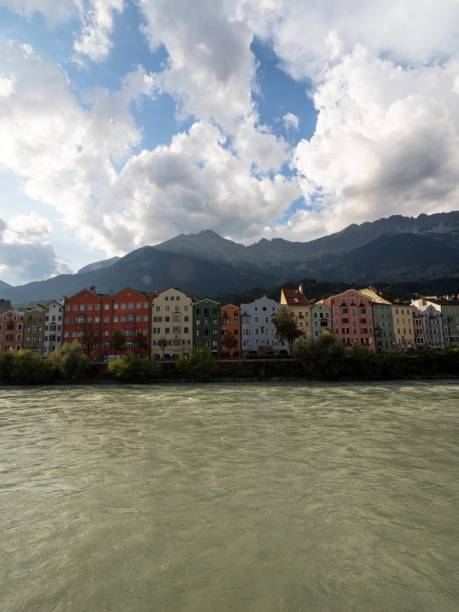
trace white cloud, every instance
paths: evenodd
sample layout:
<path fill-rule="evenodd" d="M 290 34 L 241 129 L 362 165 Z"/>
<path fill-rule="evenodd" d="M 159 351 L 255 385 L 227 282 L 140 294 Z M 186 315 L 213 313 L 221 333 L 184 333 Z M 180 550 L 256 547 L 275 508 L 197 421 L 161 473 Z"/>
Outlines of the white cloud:
<path fill-rule="evenodd" d="M 74 0 L 0 0 L 0 5 L 24 17 L 29 19 L 33 17 L 34 13 L 39 13 L 43 15 L 50 26 L 55 26 L 70 19 L 76 15 L 78 2 Z"/>
<path fill-rule="evenodd" d="M 104 222 L 109 229 L 112 243 L 122 252 L 130 248 L 147 243 L 154 243 L 181 232 L 199 231 L 204 228 L 210 228 L 225 235 L 247 240 L 257 238 L 266 224 L 281 213 L 299 194 L 297 185 L 277 174 L 273 180 L 253 177 L 245 163 L 225 147 L 225 137 L 219 129 L 205 122 L 198 122 L 193 125 L 188 133 L 179 134 L 174 137 L 170 146 L 161 146 L 152 151 L 145 151 L 129 160 L 112 190 Z"/>
<path fill-rule="evenodd" d="M 14 79 L 7 77 L 1 77 L 0 80 L 0 97 L 9 97 L 14 91 L 15 86 L 14 81 Z"/>
<path fill-rule="evenodd" d="M 139 143 L 140 134 L 128 110 L 129 102 L 145 92 L 150 93 L 155 81 L 140 68 L 126 78 L 119 93 L 110 94 L 98 89 L 89 100 L 91 107 L 86 111 L 76 103 L 63 70 L 11 43 L 3 43 L 1 51 L 5 60 L 5 69 L 15 77 L 17 87 L 9 98 L 0 98 L 0 131 L 6 135 L 0 153 L 0 162 L 23 178 L 25 192 L 29 197 L 53 205 L 62 216 L 66 224 L 88 242 L 113 254 L 121 253 L 140 245 L 159 241 L 178 232 L 209 227 L 226 234 L 255 239 L 271 219 L 276 217 L 300 194 L 295 182 L 279 176 L 254 176 L 251 171 L 253 159 L 257 160 L 258 171 L 274 172 L 283 160 L 285 144 L 258 126 L 254 134 L 251 116 L 230 141 L 221 129 L 206 121 L 196 122 L 187 133 L 177 134 L 170 144 L 132 156 L 133 147 Z"/>
<path fill-rule="evenodd" d="M 80 38 L 74 42 L 74 49 L 79 56 L 85 56 L 95 62 L 101 62 L 106 60 L 112 46 L 112 42 L 111 38 L 114 25 L 114 13 L 123 13 L 123 0 L 92 0 L 80 10 L 81 14 L 82 29 Z"/>
<path fill-rule="evenodd" d="M 458 64 L 452 61 L 446 65 L 404 69 L 390 61 L 378 59 L 361 46 L 356 46 L 351 54 L 325 72 L 314 97 L 314 102 L 319 112 L 316 131 L 310 141 L 302 140 L 296 148 L 296 166 L 303 177 L 302 186 L 305 197 L 316 196 L 322 207 L 321 213 L 300 211 L 291 221 L 291 232 L 309 235 L 311 219 L 313 232 L 325 233 L 338 230 L 351 222 L 361 222 L 393 214 L 417 215 L 422 212 L 454 210 L 459 200 L 459 110 L 452 87 Z M 322 231 L 318 230 L 316 221 L 320 221 Z"/>
<path fill-rule="evenodd" d="M 288 130 L 298 130 L 299 128 L 299 120 L 298 116 L 291 112 L 287 112 L 283 117 L 283 121 L 284 127 Z"/>
<path fill-rule="evenodd" d="M 114 26 L 114 18 L 115 14 L 124 12 L 124 0 L 0 0 L 0 5 L 28 19 L 32 18 L 35 13 L 40 13 L 45 19 L 50 27 L 55 27 L 60 24 L 79 18 L 81 25 L 81 31 L 78 38 L 73 45 L 78 61 L 82 63 L 85 58 L 95 62 L 101 62 L 106 60 L 112 46 L 112 37 Z"/>
<path fill-rule="evenodd" d="M 45 278 L 68 271 L 68 266 L 57 258 L 52 246 L 48 241 L 52 227 L 49 221 L 40 217 L 34 213 L 14 217 L 7 222 L 0 218 L 0 274 L 5 275 L 9 278 L 16 278 L 23 282 Z"/>
<path fill-rule="evenodd" d="M 47 219 L 40 217 L 36 212 L 32 212 L 26 215 L 17 215 L 9 219 L 6 227 L 4 230 L 3 236 L 6 242 L 40 243 L 49 241 L 50 236 L 53 228 L 51 222 Z"/>
<path fill-rule="evenodd" d="M 27 195 L 56 207 L 67 224 L 88 241 L 114 254 L 182 232 L 211 228 L 240 240 L 258 239 L 265 232 L 303 240 L 340 229 L 346 225 L 395 213 L 415 214 L 457 208 L 458 194 L 459 75 L 457 25 L 459 18 L 459 3 L 454 0 L 401 0 L 322 3 L 299 0 L 204 0 L 198 4 L 184 0 L 137 0 L 145 20 L 144 31 L 152 49 L 163 44 L 170 58 L 161 72 L 149 75 L 141 65 L 124 78 L 119 92 L 93 91 L 88 108 L 79 106 L 62 69 L 38 58 L 30 48 L 0 43 L 0 131 L 5 135 L 0 150 L 0 162 L 22 177 Z M 314 137 L 296 144 L 293 159 L 288 144 L 260 120 L 252 95 L 256 85 L 256 62 L 250 47 L 255 35 L 272 45 L 283 68 L 297 80 L 308 80 L 319 117 Z M 182 115 L 196 118 L 190 131 L 175 136 L 170 144 L 132 155 L 142 136 L 129 111 L 130 103 L 163 91 L 173 96 Z M 123 10 L 123 0 L 68 0 L 62 4 L 61 21 L 78 10 L 84 29 L 74 48 L 79 56 L 101 62 L 110 50 L 114 16 Z M 300 193 L 319 210 L 299 210 L 286 225 L 272 226 Z M 29 17 L 34 10 L 51 13 L 55 2 L 0 0 Z M 291 136 L 300 124 L 297 116 L 287 112 L 282 119 Z M 299 180 L 280 175 L 286 161 L 299 172 Z"/>
<path fill-rule="evenodd" d="M 332 59 L 338 59 L 344 53 L 349 53 L 357 42 L 373 53 L 391 57 L 396 63 L 418 65 L 444 58 L 456 53 L 458 48 L 457 27 L 459 20 L 459 3 L 455 0 L 385 0 L 350 0 L 346 2 L 306 2 L 302 0 L 238 0 L 239 17 L 248 23 L 252 31 L 274 45 L 274 49 L 290 74 L 297 78 L 317 77 Z"/>

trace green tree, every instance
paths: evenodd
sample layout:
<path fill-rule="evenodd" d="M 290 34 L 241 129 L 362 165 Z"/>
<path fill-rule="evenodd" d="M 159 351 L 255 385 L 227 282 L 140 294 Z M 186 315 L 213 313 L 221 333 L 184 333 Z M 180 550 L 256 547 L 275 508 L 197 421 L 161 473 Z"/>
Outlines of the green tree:
<path fill-rule="evenodd" d="M 297 322 L 293 314 L 285 307 L 281 307 L 273 318 L 273 322 L 276 329 L 276 335 L 281 341 L 285 341 L 289 344 L 290 353 L 293 353 L 293 347 L 295 340 L 303 334 L 298 328 Z"/>
<path fill-rule="evenodd" d="M 176 360 L 175 365 L 178 372 L 185 377 L 193 380 L 202 381 L 210 379 L 215 371 L 216 367 L 216 362 L 210 351 L 207 347 L 194 347 L 189 354 L 182 356 Z"/>
<path fill-rule="evenodd" d="M 134 348 L 135 352 L 140 354 L 147 355 L 149 352 L 149 347 L 147 339 L 142 333 L 138 332 L 135 337 L 134 342 Z"/>
<path fill-rule="evenodd" d="M 14 351 L 8 351 L 0 353 L 0 384 L 10 384 L 14 365 Z"/>
<path fill-rule="evenodd" d="M 304 336 L 297 338 L 294 343 L 293 353 L 295 358 L 300 362 L 308 375 L 321 378 L 332 378 L 341 374 L 345 368 L 346 351 L 343 345 L 336 340 L 335 336 L 331 333 L 323 333 L 317 340 L 313 340 Z"/>
<path fill-rule="evenodd" d="M 16 352 L 10 351 L 0 354 L 0 382 L 4 384 L 15 384 L 19 385 L 38 384 L 43 384 L 51 382 L 57 377 L 57 372 L 53 364 L 44 359 L 39 355 L 30 351 L 24 350 Z"/>
<path fill-rule="evenodd" d="M 112 334 L 112 349 L 115 355 L 120 351 L 124 349 L 125 347 L 125 339 L 122 333 L 118 330 L 114 330 Z"/>
<path fill-rule="evenodd" d="M 143 383 L 150 382 L 158 378 L 162 370 L 161 364 L 154 362 L 131 353 L 123 356 L 108 365 L 108 372 L 117 380 L 124 382 L 132 383 L 136 382 Z"/>
<path fill-rule="evenodd" d="M 58 348 L 48 357 L 48 361 L 54 366 L 64 380 L 69 381 L 75 381 L 84 380 L 89 376 L 91 369 L 91 362 L 80 345 L 76 341 L 70 345 L 64 345 Z"/>

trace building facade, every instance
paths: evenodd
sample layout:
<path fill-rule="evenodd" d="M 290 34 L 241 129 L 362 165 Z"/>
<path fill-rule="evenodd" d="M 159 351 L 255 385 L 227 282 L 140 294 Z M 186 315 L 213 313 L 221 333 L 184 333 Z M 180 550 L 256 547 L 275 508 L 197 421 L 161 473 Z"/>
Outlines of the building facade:
<path fill-rule="evenodd" d="M 63 342 L 64 304 L 58 301 L 53 301 L 48 303 L 45 307 L 43 354 L 46 356 L 55 351 Z"/>
<path fill-rule="evenodd" d="M 403 304 L 392 304 L 392 313 L 395 342 L 395 351 L 406 351 L 415 348 L 415 340 L 413 308 L 411 305 Z"/>
<path fill-rule="evenodd" d="M 312 339 L 317 339 L 324 333 L 331 332 L 332 328 L 331 309 L 322 302 L 324 301 L 320 301 L 310 306 L 310 326 Z"/>
<path fill-rule="evenodd" d="M 64 305 L 64 344 L 78 342 L 89 357 L 97 361 L 133 352 L 143 356 L 149 356 L 151 343 L 151 305 L 155 296 L 143 293 L 130 288 L 126 288 L 114 294 L 97 294 L 94 288 L 83 290 L 71 297 L 66 297 Z"/>
<path fill-rule="evenodd" d="M 171 288 L 160 293 L 154 300 L 152 304 L 152 342 L 151 351 L 153 359 L 175 359 L 191 351 L 193 338 L 193 303 L 191 298 L 178 289 Z"/>
<path fill-rule="evenodd" d="M 372 302 L 370 298 L 356 290 L 351 289 L 342 293 L 330 297 L 323 300 L 323 303 L 331 308 L 332 326 L 332 330 L 335 335 L 346 347 L 361 346 L 366 348 L 371 351 L 376 351 L 373 323 Z"/>
<path fill-rule="evenodd" d="M 279 303 L 265 296 L 262 297 L 247 304 L 241 304 L 240 308 L 241 316 L 241 342 L 242 356 L 272 354 L 288 354 L 289 350 L 288 343 L 279 339 L 276 335 L 276 329 L 272 318 L 278 313 Z"/>
<path fill-rule="evenodd" d="M 425 348 L 427 345 L 426 335 L 425 332 L 424 317 L 422 313 L 415 308 L 413 308 L 413 318 L 414 330 L 415 348 L 418 349 Z"/>
<path fill-rule="evenodd" d="M 23 341 L 23 335 L 24 319 L 23 314 L 24 313 L 12 310 L 8 310 L 0 315 L 0 352 L 9 351 L 18 351 L 22 349 Z"/>
<path fill-rule="evenodd" d="M 299 289 L 286 288 L 282 288 L 280 294 L 280 305 L 287 307 L 288 311 L 292 313 L 297 323 L 298 328 L 300 332 L 308 337 L 311 337 L 311 315 L 308 301 L 303 293 L 303 287 L 300 283 Z"/>
<path fill-rule="evenodd" d="M 444 331 L 444 322 L 441 304 L 425 298 L 420 298 L 410 302 L 414 310 L 416 344 L 419 348 L 424 346 L 428 348 L 439 349 L 445 348 L 446 342 Z M 425 344 L 421 344 L 420 339 L 421 333 Z M 422 332 L 418 331 L 422 327 Z"/>
<path fill-rule="evenodd" d="M 28 308 L 26 308 L 24 312 L 23 333 L 23 348 L 32 352 L 43 355 L 44 341 L 45 308 L 38 305 Z"/>
<path fill-rule="evenodd" d="M 459 299 L 443 299 L 438 302 L 441 308 L 441 312 L 443 319 L 443 325 L 445 345 L 447 347 L 459 346 Z"/>
<path fill-rule="evenodd" d="M 373 324 L 376 348 L 377 352 L 394 352 L 396 347 L 396 342 L 393 324 L 392 309 L 392 303 L 379 294 L 373 287 L 360 289 L 360 292 L 370 298 L 372 302 Z"/>
<path fill-rule="evenodd" d="M 241 355 L 240 322 L 240 310 L 238 306 L 232 304 L 228 304 L 220 308 L 221 351 L 221 357 L 226 358 L 239 359 Z"/>
<path fill-rule="evenodd" d="M 207 347 L 214 356 L 220 355 L 221 343 L 220 316 L 220 304 L 210 299 L 203 299 L 193 303 L 193 346 L 198 347 Z"/>

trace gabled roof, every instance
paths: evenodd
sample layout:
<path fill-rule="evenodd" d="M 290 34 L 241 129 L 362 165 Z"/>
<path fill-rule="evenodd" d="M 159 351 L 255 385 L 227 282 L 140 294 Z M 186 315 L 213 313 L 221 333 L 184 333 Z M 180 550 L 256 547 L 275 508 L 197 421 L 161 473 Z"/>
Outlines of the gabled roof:
<path fill-rule="evenodd" d="M 308 306 L 308 301 L 304 295 L 298 289 L 292 288 L 282 288 L 281 291 L 285 299 L 288 306 Z"/>
<path fill-rule="evenodd" d="M 374 303 L 381 304 L 389 305 L 392 303 L 391 302 L 382 297 L 374 288 L 370 287 L 366 288 L 363 288 L 358 291 L 367 297 L 369 297 Z"/>

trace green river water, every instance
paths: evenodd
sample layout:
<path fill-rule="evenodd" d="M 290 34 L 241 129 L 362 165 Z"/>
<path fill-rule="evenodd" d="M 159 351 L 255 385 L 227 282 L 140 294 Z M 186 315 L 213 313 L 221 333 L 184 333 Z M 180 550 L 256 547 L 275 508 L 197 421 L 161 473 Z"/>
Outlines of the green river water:
<path fill-rule="evenodd" d="M 452 382 L 375 384 L 266 384 L 0 389 L 0 612 L 245 612 L 305 611 L 312 612 L 457 612 L 459 608 L 459 385 Z"/>

